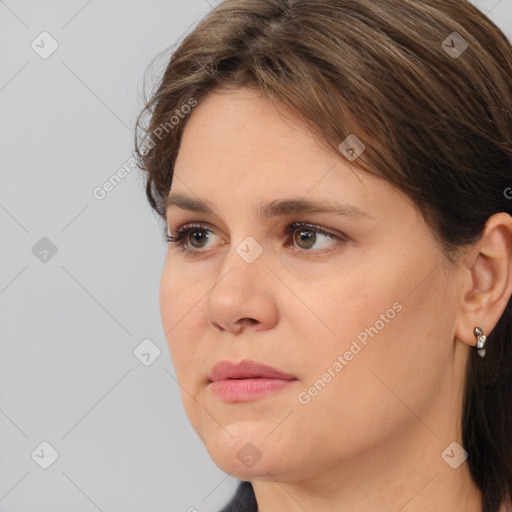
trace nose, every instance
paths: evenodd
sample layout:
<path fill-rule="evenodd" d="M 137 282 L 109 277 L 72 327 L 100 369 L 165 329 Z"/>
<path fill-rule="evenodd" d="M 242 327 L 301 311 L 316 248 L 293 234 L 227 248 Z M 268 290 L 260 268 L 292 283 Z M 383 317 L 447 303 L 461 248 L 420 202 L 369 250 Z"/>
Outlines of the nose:
<path fill-rule="evenodd" d="M 207 322 L 220 331 L 226 331 L 237 334 L 245 330 L 258 331 L 270 329 L 278 322 L 278 308 L 276 302 L 276 279 L 267 266 L 268 259 L 264 251 L 253 261 L 247 259 L 242 251 L 237 252 L 237 247 L 232 245 L 223 262 L 222 269 L 212 289 L 205 299 L 205 315 Z"/>

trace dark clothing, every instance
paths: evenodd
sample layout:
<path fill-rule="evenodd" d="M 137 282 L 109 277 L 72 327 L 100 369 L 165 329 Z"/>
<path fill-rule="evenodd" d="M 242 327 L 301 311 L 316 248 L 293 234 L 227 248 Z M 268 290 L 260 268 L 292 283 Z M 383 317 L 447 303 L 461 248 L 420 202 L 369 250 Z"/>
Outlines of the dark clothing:
<path fill-rule="evenodd" d="M 241 481 L 238 487 L 235 495 L 232 499 L 220 512 L 257 512 L 258 510 L 257 503 L 251 482 Z"/>

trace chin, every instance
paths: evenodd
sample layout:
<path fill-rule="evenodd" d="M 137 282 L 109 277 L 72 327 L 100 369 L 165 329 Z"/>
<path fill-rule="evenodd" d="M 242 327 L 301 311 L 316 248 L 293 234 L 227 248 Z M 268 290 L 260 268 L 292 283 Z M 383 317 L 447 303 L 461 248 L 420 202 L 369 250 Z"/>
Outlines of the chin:
<path fill-rule="evenodd" d="M 285 469 L 272 455 L 270 459 L 263 456 L 259 459 L 254 458 L 251 462 L 248 455 L 245 456 L 245 461 L 239 459 L 237 453 L 231 454 L 227 454 L 225 453 L 213 454 L 212 459 L 216 466 L 224 472 L 237 479 L 249 481 L 256 480 L 273 480 L 272 476 L 282 473 Z"/>
<path fill-rule="evenodd" d="M 227 425 L 226 429 L 231 435 L 227 434 L 225 430 L 220 427 L 211 435 L 204 435 L 200 436 L 213 462 L 223 471 L 238 479 L 271 478 L 268 473 L 281 472 L 283 460 L 280 447 L 276 445 L 277 438 L 268 437 L 268 425 L 263 425 L 259 429 L 256 421 L 244 421 L 241 426 L 237 422 Z"/>

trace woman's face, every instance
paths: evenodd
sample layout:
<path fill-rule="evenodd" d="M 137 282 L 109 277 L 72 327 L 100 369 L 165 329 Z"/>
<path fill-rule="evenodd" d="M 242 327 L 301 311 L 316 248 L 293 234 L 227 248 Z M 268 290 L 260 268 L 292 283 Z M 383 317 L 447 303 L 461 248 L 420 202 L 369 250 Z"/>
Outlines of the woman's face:
<path fill-rule="evenodd" d="M 433 445 L 436 458 L 457 434 L 452 421 L 459 404 L 464 357 L 468 354 L 454 338 L 457 289 L 457 270 L 447 274 L 445 261 L 423 219 L 406 197 L 385 180 L 356 169 L 346 158 L 321 145 L 303 125 L 284 120 L 268 100 L 248 89 L 210 93 L 190 115 L 183 136 L 170 195 L 179 194 L 208 205 L 211 213 L 173 199 L 168 211 L 169 232 L 193 223 L 181 246 L 170 244 L 163 271 L 160 290 L 161 316 L 187 416 L 217 465 L 239 479 L 302 479 L 363 460 L 390 464 L 389 456 L 399 457 L 406 440 L 414 439 L 426 453 Z M 238 363 L 248 360 L 270 366 L 287 375 L 287 379 L 258 379 L 258 371 L 242 375 L 253 379 L 222 379 L 210 382 L 213 366 L 222 361 Z M 261 212 L 259 206 L 283 201 L 298 201 L 339 207 L 339 211 L 306 210 L 298 204 Z M 300 225 L 287 229 L 292 223 L 308 223 L 319 227 Z"/>

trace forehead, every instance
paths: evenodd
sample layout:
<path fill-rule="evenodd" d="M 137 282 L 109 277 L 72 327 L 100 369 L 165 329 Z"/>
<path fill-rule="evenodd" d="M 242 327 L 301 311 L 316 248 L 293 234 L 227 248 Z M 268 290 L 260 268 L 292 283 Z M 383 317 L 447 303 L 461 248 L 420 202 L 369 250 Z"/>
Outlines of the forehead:
<path fill-rule="evenodd" d="M 175 166 L 176 179 L 172 185 L 181 190 L 189 182 L 193 182 L 198 186 L 213 186 L 217 183 L 230 183 L 232 189 L 236 186 L 263 187 L 275 196 L 284 185 L 298 197 L 328 177 L 328 181 L 354 178 L 360 171 L 320 140 L 319 135 L 314 133 L 301 121 L 288 115 L 284 116 L 268 99 L 251 89 L 242 89 L 233 91 L 210 92 L 192 112 L 186 122 Z"/>
<path fill-rule="evenodd" d="M 173 208 L 208 213 L 226 208 L 236 208 L 241 212 L 250 212 L 256 216 L 267 217 L 297 212 L 320 212 L 322 203 L 325 211 L 334 215 L 380 217 L 386 209 L 396 209 L 399 191 L 383 179 L 357 168 L 339 153 L 319 141 L 318 137 L 302 122 L 280 112 L 268 99 L 251 89 L 210 92 L 192 112 L 186 123 L 174 171 L 174 177 L 168 204 Z"/>
<path fill-rule="evenodd" d="M 300 118 L 275 106 L 271 101 L 260 93 L 252 89 L 244 89 L 211 91 L 192 112 L 186 122 L 182 138 L 178 160 L 185 153 L 188 160 L 195 158 L 203 160 L 217 159 L 222 155 L 229 161 L 243 156 L 263 162 L 271 162 L 276 159 L 293 162 L 308 154 L 319 156 L 326 153 L 334 154 L 333 150 L 320 143 L 321 137 L 306 126 Z"/>

